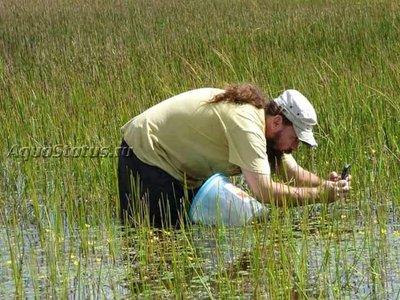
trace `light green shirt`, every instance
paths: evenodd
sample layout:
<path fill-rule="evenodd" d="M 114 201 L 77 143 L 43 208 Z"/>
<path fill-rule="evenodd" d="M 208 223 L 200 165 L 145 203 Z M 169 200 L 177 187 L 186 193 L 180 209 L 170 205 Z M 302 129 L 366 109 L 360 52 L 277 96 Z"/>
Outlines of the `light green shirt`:
<path fill-rule="evenodd" d="M 266 153 L 265 122 L 264 110 L 255 107 L 249 104 L 238 105 L 224 102 L 215 104 L 207 103 L 216 95 L 225 91 L 213 88 L 202 88 L 183 93 L 163 101 L 130 120 L 121 129 L 124 139 L 139 159 L 148 164 L 159 167 L 181 182 L 185 179 L 189 187 L 196 187 L 213 174 L 221 172 L 228 176 L 239 174 L 243 169 L 262 174 L 270 174 L 270 168 Z"/>

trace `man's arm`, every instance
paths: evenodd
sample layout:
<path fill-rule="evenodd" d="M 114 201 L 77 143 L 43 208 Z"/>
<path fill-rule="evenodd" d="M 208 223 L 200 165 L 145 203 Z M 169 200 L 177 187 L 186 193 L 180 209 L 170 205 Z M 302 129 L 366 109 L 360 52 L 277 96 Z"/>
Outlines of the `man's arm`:
<path fill-rule="evenodd" d="M 316 187 L 324 184 L 324 180 L 323 180 L 315 174 L 303 168 L 299 165 L 291 154 L 284 154 L 282 158 L 282 164 L 278 170 L 278 174 L 282 176 L 285 180 L 290 181 L 293 179 L 295 180 L 296 186 Z"/>
<path fill-rule="evenodd" d="M 305 205 L 317 202 L 332 202 L 348 193 L 350 187 L 347 181 L 342 180 L 337 182 L 329 181 L 324 181 L 323 184 L 313 187 L 299 187 L 289 186 L 282 183 L 274 182 L 270 176 L 256 173 L 242 169 L 242 172 L 251 190 L 256 198 L 265 203 L 273 203 L 277 206 L 282 206 L 286 205 L 293 206 Z"/>
<path fill-rule="evenodd" d="M 286 172 L 288 177 L 290 178 L 294 178 L 296 180 L 296 184 L 299 186 L 303 186 L 316 187 L 321 185 L 325 182 L 320 177 L 313 173 L 303 168 L 299 165 L 289 168 L 287 168 Z"/>

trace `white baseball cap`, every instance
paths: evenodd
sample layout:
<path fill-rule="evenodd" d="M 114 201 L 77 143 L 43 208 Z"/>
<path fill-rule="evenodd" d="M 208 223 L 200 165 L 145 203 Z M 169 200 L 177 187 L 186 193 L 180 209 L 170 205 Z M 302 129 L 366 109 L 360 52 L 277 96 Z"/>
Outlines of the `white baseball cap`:
<path fill-rule="evenodd" d="M 278 105 L 282 107 L 282 112 L 288 120 L 292 122 L 296 134 L 299 140 L 308 144 L 312 147 L 318 147 L 314 137 L 313 132 L 313 126 L 317 124 L 317 118 L 316 113 L 312 105 L 306 97 L 297 90 L 290 89 L 283 92 L 279 97 L 274 100 Z"/>

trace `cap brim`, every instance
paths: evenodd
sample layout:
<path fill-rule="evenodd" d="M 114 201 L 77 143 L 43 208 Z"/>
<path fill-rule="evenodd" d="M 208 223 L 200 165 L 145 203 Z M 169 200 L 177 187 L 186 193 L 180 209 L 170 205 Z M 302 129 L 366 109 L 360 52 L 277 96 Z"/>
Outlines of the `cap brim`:
<path fill-rule="evenodd" d="M 313 133 L 311 129 L 303 129 L 295 125 L 293 125 L 295 132 L 299 140 L 305 143 L 314 148 L 318 146 L 318 145 L 314 137 Z"/>

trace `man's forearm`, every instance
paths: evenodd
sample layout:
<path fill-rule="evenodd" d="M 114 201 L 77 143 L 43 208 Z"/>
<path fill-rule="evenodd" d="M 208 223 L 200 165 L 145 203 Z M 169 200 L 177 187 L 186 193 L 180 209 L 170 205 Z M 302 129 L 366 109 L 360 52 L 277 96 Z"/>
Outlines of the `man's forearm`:
<path fill-rule="evenodd" d="M 273 204 L 277 206 L 300 206 L 309 204 L 317 202 L 320 202 L 323 195 L 323 187 L 320 186 L 316 187 L 297 187 L 289 186 L 281 183 L 273 182 L 264 190 L 263 195 L 263 199 L 265 202 Z"/>
<path fill-rule="evenodd" d="M 325 193 L 327 190 L 327 186 L 325 181 L 320 185 L 313 187 L 301 187 L 291 186 L 281 183 L 273 181 L 271 176 L 249 172 L 243 169 L 243 173 L 247 182 L 256 198 L 265 203 L 273 203 L 278 206 L 290 205 L 291 206 L 304 205 L 312 203 L 319 202 L 324 199 Z"/>
<path fill-rule="evenodd" d="M 296 180 L 296 185 L 298 186 L 317 187 L 324 183 L 324 182 L 320 177 L 315 174 L 310 172 L 311 171 L 306 170 L 299 166 L 298 165 L 295 169 L 289 170 L 288 171 L 288 175 Z"/>

